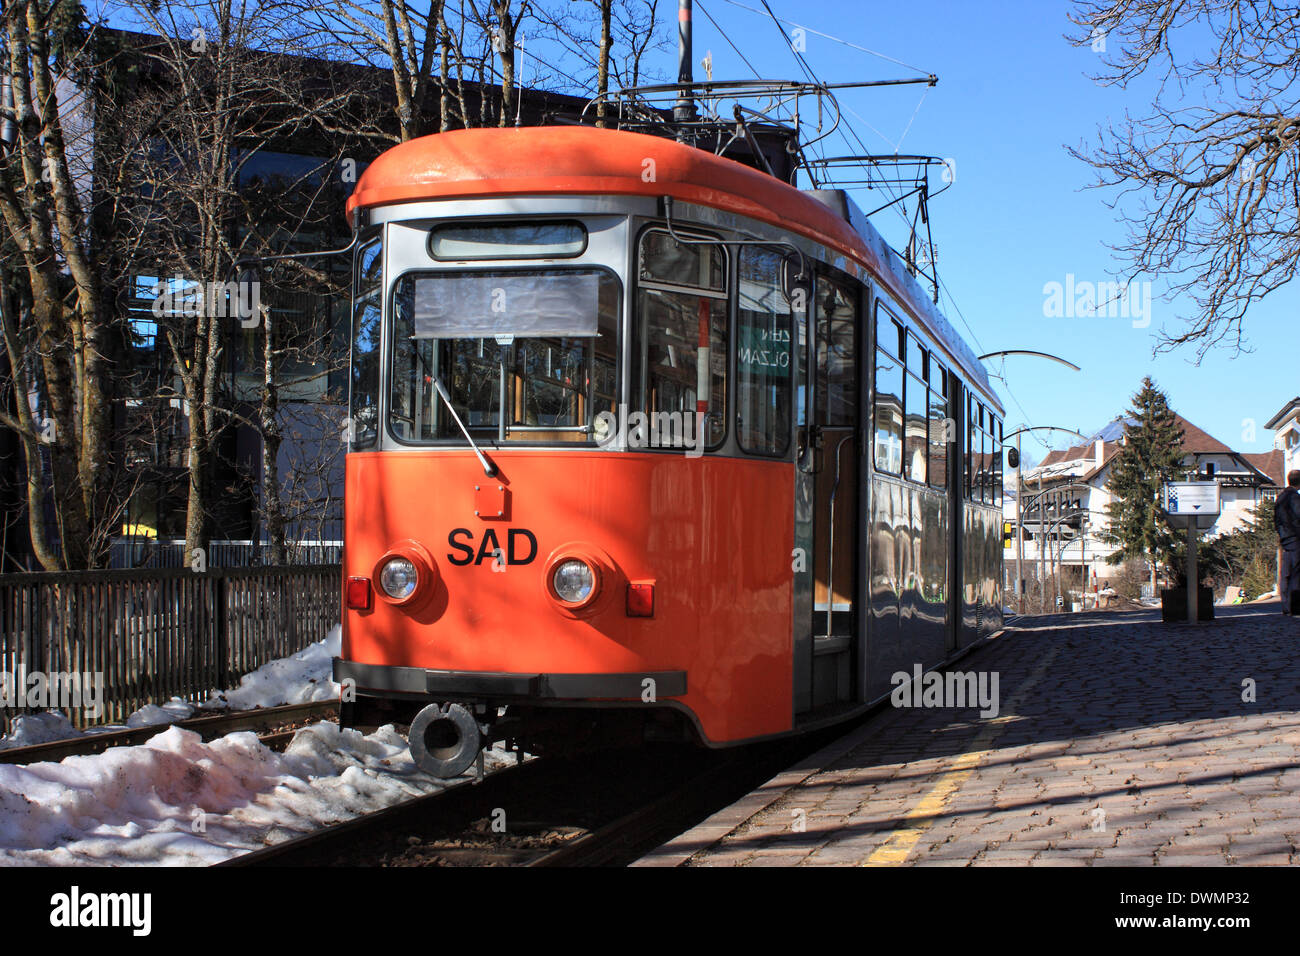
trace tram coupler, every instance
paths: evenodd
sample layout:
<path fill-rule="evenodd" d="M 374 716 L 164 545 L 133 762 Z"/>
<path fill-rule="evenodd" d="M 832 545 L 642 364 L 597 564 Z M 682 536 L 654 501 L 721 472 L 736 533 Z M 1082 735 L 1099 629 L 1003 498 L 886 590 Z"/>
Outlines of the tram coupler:
<path fill-rule="evenodd" d="M 479 765 L 478 776 L 482 776 L 484 733 L 475 717 L 464 705 L 457 703 L 432 703 L 419 711 L 411 723 L 408 736 L 410 752 L 416 765 L 434 776 L 445 779 L 459 776 L 477 761 Z"/>

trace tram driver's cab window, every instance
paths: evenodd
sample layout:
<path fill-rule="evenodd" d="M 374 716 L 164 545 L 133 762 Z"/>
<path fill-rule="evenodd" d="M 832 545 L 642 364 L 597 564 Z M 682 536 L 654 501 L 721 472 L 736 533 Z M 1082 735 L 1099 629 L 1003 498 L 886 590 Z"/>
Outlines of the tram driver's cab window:
<path fill-rule="evenodd" d="M 393 295 L 393 345 L 388 417 L 390 433 L 403 442 L 464 442 L 457 416 L 475 440 L 544 443 L 593 441 L 597 414 L 617 411 L 617 331 L 620 287 L 616 276 L 602 269 L 550 268 L 421 273 L 404 275 L 396 282 Z M 450 408 L 440 395 L 439 383 L 450 397 Z"/>
<path fill-rule="evenodd" d="M 351 351 L 350 414 L 348 434 L 350 450 L 360 450 L 373 447 L 378 435 L 379 378 L 382 278 L 382 238 L 377 236 L 363 244 L 357 254 L 353 291 Z"/>
<path fill-rule="evenodd" d="M 688 241 L 708 237 L 677 234 L 683 241 L 663 230 L 653 228 L 642 235 L 638 250 L 638 281 L 636 323 L 640 336 L 635 346 L 637 366 L 636 393 L 639 407 L 656 426 L 646 444 L 673 447 L 683 433 L 688 448 L 696 442 L 696 412 L 702 412 L 706 447 L 719 445 L 726 433 L 728 264 L 726 249 L 709 241 Z M 669 423 L 670 435 L 666 439 L 659 423 Z"/>

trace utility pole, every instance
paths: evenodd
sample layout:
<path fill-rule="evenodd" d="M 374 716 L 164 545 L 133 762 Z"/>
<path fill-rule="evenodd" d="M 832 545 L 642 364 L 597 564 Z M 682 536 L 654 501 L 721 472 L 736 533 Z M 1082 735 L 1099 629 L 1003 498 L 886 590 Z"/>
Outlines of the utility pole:
<path fill-rule="evenodd" d="M 679 124 L 689 123 L 697 117 L 693 97 L 692 28 L 692 0 L 679 0 L 679 66 L 678 71 L 679 97 L 673 109 L 673 120 Z M 684 131 L 678 130 L 679 139 L 684 138 Z"/>
<path fill-rule="evenodd" d="M 1015 530 L 1016 540 L 1016 575 L 1017 613 L 1023 615 L 1025 611 L 1024 581 L 1022 572 L 1023 540 L 1022 523 L 1023 519 L 1022 508 L 1022 491 L 1023 455 L 1021 446 L 1022 440 L 1022 433 L 1017 433 L 1016 438 L 1017 461 L 1016 478 L 1016 526 Z"/>
<path fill-rule="evenodd" d="M 1080 534 L 1080 611 L 1086 610 L 1087 579 L 1086 564 L 1086 543 L 1089 527 L 1089 519 L 1086 514 L 1081 521 Z"/>
<path fill-rule="evenodd" d="M 1038 509 L 1039 519 L 1039 568 L 1038 579 L 1040 595 L 1040 601 L 1039 614 L 1046 614 L 1046 564 L 1045 560 L 1046 546 L 1046 514 L 1045 503 L 1042 498 L 1043 488 L 1043 476 L 1040 469 L 1038 497 L 1039 501 Z"/>

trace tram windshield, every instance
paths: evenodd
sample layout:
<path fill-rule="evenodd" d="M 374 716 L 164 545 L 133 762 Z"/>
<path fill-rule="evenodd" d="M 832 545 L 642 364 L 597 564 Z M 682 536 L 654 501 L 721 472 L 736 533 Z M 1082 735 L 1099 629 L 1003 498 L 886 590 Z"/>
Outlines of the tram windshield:
<path fill-rule="evenodd" d="M 433 380 L 441 380 L 458 415 L 476 440 L 528 442 L 590 442 L 596 414 L 617 409 L 617 323 L 620 285 L 614 274 L 600 269 L 526 270 L 422 273 L 400 277 L 394 292 L 389 426 L 395 437 L 408 442 L 465 442 L 460 429 L 439 398 Z"/>

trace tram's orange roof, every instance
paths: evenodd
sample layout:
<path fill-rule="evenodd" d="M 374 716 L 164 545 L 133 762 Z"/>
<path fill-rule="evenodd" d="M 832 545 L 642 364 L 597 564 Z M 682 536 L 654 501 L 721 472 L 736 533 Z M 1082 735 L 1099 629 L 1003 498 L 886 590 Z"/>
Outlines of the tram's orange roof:
<path fill-rule="evenodd" d="M 517 195 L 568 194 L 606 194 L 664 196 L 723 210 L 797 231 L 866 262 L 869 258 L 865 245 L 846 221 L 793 187 L 748 166 L 667 139 L 629 132 L 574 126 L 459 130 L 422 137 L 399 145 L 382 154 L 365 170 L 348 202 L 348 211 L 406 201 Z"/>

